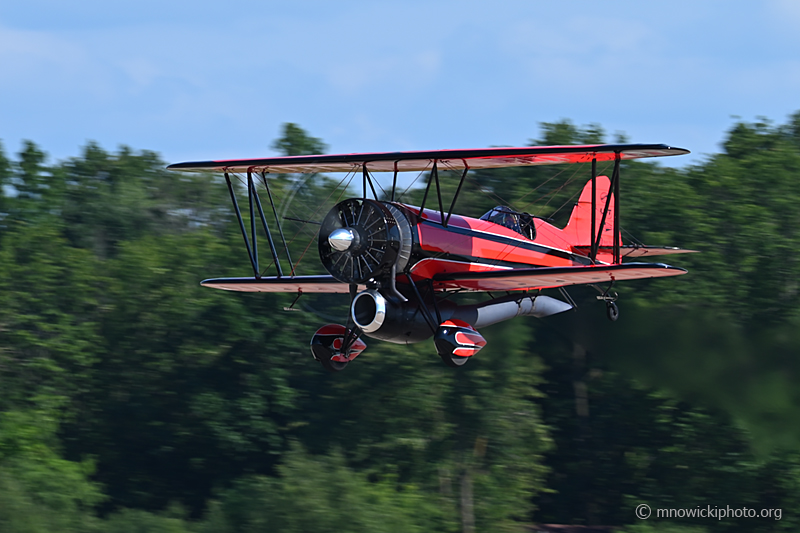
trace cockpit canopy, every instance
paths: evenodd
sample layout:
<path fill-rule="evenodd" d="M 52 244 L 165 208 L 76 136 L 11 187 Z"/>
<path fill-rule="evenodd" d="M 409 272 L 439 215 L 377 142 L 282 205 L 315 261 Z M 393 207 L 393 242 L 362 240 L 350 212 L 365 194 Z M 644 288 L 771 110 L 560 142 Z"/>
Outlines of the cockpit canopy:
<path fill-rule="evenodd" d="M 517 232 L 529 239 L 534 240 L 536 236 L 536 231 L 533 216 L 527 213 L 520 213 L 507 206 L 496 206 L 479 218 L 482 220 L 489 221 L 504 226 Z"/>

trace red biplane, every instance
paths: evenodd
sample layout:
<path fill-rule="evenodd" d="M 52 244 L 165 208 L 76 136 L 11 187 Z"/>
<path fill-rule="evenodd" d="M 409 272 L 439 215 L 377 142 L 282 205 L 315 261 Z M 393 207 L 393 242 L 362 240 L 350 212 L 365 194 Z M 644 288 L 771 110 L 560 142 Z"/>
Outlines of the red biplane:
<path fill-rule="evenodd" d="M 624 258 L 682 253 L 688 250 L 622 244 L 619 222 L 620 164 L 622 160 L 688 154 L 688 150 L 660 144 L 619 144 L 611 145 L 558 146 L 278 157 L 262 159 L 192 162 L 169 165 L 171 170 L 223 172 L 254 272 L 254 277 L 203 280 L 202 286 L 234 291 L 304 293 L 349 293 L 351 302 L 346 326 L 330 324 L 318 329 L 311 341 L 311 353 L 328 371 L 340 371 L 366 348 L 361 335 L 399 344 L 416 343 L 433 337 L 436 350 L 447 365 L 459 367 L 487 343 L 477 329 L 518 316 L 544 317 L 572 309 L 575 305 L 563 287 L 609 283 L 598 298 L 606 302 L 608 317 L 615 321 L 619 313 L 611 287 L 616 281 L 681 275 L 687 270 L 659 263 L 623 262 Z M 456 202 L 469 170 L 564 163 L 591 163 L 591 174 L 565 227 L 559 229 L 547 220 L 503 206 L 494 208 L 478 219 L 454 214 Z M 322 173 L 362 174 L 363 195 L 336 203 L 318 227 L 318 251 L 327 275 L 296 276 L 270 188 L 269 174 Z M 398 172 L 428 172 L 427 186 L 420 207 L 396 202 Z M 256 188 L 264 184 L 291 270 L 285 274 Z M 259 268 L 256 235 L 256 210 L 266 234 L 278 275 L 263 277 Z M 250 216 L 250 238 L 231 181 L 231 174 L 245 174 Z M 460 171 L 460 181 L 446 211 L 442 199 L 439 174 L 443 169 Z M 476 305 L 457 305 L 447 298 L 453 293 L 467 291 L 488 292 L 489 300 Z M 374 172 L 393 172 L 391 193 L 380 199 L 374 187 Z M 597 176 L 597 162 L 614 162 L 612 177 Z M 542 289 L 558 288 L 567 302 L 541 294 Z M 433 187 L 438 208 L 426 208 Z M 492 292 L 506 293 L 496 298 Z"/>

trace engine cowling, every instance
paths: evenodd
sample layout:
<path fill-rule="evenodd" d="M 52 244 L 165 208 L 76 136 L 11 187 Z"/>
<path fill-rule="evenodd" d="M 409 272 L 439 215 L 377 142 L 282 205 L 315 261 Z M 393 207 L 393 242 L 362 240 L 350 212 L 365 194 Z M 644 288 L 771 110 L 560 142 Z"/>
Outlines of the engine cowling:
<path fill-rule="evenodd" d="M 400 209 L 390 204 L 368 199 L 348 199 L 334 206 L 324 219 L 320 231 L 318 245 L 321 262 L 328 272 L 338 280 L 350 284 L 363 284 L 370 280 L 380 281 L 389 279 L 393 272 L 401 272 L 406 266 L 410 258 L 413 237 L 410 223 Z"/>

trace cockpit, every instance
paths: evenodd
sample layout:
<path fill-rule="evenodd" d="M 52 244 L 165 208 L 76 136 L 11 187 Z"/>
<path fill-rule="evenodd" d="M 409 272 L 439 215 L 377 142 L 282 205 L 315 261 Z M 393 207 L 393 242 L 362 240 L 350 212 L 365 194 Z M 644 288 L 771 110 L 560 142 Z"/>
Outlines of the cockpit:
<path fill-rule="evenodd" d="M 531 214 L 517 212 L 506 206 L 496 206 L 479 218 L 482 220 L 489 221 L 503 226 L 513 230 L 531 240 L 536 239 L 536 230 L 534 222 L 534 218 Z"/>

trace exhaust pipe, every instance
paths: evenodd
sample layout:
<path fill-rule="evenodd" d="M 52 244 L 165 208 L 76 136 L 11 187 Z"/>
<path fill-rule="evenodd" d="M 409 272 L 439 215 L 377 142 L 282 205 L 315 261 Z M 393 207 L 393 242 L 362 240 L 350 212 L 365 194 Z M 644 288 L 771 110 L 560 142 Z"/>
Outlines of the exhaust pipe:
<path fill-rule="evenodd" d="M 400 344 L 420 342 L 430 338 L 440 324 L 431 324 L 425 319 L 426 313 L 419 311 L 417 301 L 403 301 L 385 297 L 379 290 L 369 289 L 356 295 L 351 305 L 350 311 L 352 320 L 363 332 L 371 337 Z M 545 317 L 572 309 L 570 304 L 547 296 L 539 295 L 511 295 L 479 304 L 458 306 L 446 300 L 437 304 L 438 314 L 443 322 L 454 320 L 461 321 L 476 329 L 490 325 L 519 316 Z M 428 308 L 428 315 L 436 319 L 436 310 L 431 302 L 426 304 Z"/>
<path fill-rule="evenodd" d="M 385 298 L 376 290 L 370 289 L 357 294 L 351 305 L 351 317 L 354 323 L 365 333 L 372 333 L 380 329 L 386 319 L 387 309 L 387 303 Z"/>
<path fill-rule="evenodd" d="M 491 300 L 480 304 L 456 307 L 450 318 L 458 319 L 468 323 L 475 328 L 480 328 L 519 316 L 532 316 L 540 318 L 570 310 L 573 306 L 565 302 L 544 295 L 530 296 L 511 295 L 506 297 Z"/>

